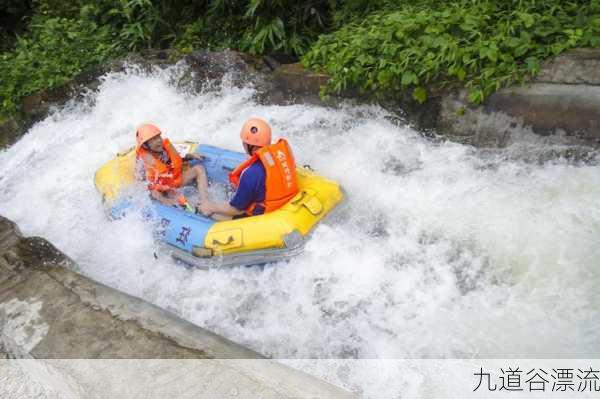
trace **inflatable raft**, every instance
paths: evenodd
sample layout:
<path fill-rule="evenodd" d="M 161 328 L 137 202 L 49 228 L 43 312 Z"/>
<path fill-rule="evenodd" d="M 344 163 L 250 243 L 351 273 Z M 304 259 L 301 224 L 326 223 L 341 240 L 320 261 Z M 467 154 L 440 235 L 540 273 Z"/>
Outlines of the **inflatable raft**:
<path fill-rule="evenodd" d="M 174 257 L 193 266 L 205 269 L 216 267 L 261 264 L 288 259 L 301 253 L 307 237 L 316 224 L 326 216 L 343 198 L 340 186 L 335 182 L 319 176 L 307 167 L 297 167 L 299 193 L 281 208 L 268 214 L 218 222 L 198 214 L 191 213 L 180 207 L 166 206 L 152 199 L 152 206 L 144 209 L 144 216 L 152 221 L 158 241 L 163 244 L 162 249 Z M 132 204 L 132 198 L 126 194 L 135 183 L 135 151 L 132 149 L 118 155 L 100 168 L 95 174 L 95 184 L 102 197 L 111 218 L 121 218 Z M 186 153 L 198 152 L 205 157 L 201 164 L 205 167 L 210 182 L 227 184 L 229 172 L 248 157 L 244 154 L 226 150 L 217 147 L 187 142 L 174 144 L 177 150 L 183 157 Z"/>

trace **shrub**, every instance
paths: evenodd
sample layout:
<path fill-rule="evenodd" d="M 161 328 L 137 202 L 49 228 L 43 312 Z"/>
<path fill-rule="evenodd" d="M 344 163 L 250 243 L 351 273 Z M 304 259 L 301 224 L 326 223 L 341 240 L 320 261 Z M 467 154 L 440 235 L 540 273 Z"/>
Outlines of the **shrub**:
<path fill-rule="evenodd" d="M 31 0 L 0 0 L 0 52 L 8 49 L 12 47 L 16 40 L 16 35 L 21 33 L 25 24 L 22 22 L 32 13 L 32 7 Z"/>
<path fill-rule="evenodd" d="M 233 48 L 257 54 L 263 54 L 276 51 L 297 55 L 303 54 L 317 38 L 319 34 L 325 32 L 331 24 L 331 12 L 332 2 L 325 0 L 316 0 L 304 2 L 284 0 L 212 0 L 206 13 L 191 24 L 187 25 L 183 33 L 176 43 L 177 47 L 186 49 L 195 48 Z"/>
<path fill-rule="evenodd" d="M 600 46 L 600 8 L 598 0 L 562 2 L 557 1 L 513 0 L 498 1 L 484 0 L 454 0 L 449 2 L 421 1 L 408 2 L 394 11 L 376 11 L 361 21 L 349 23 L 333 33 L 320 37 L 303 59 L 304 65 L 326 71 L 333 77 L 325 91 L 339 93 L 350 86 L 357 87 L 364 92 L 385 96 L 411 90 L 414 98 L 421 102 L 426 101 L 428 89 L 438 89 L 451 84 L 461 84 L 468 88 L 470 101 L 477 103 L 496 90 L 513 82 L 520 82 L 539 71 L 541 60 L 576 46 Z"/>
<path fill-rule="evenodd" d="M 61 85 L 86 68 L 104 62 L 120 52 L 119 45 L 114 40 L 114 36 L 108 27 L 99 27 L 92 23 L 63 18 L 34 19 L 30 25 L 31 35 L 20 37 L 17 41 L 14 51 L 1 54 L 0 59 L 0 103 L 2 107 L 2 113 L 7 114 L 15 112 L 18 108 L 18 101 L 24 96 L 44 88 L 49 88 Z"/>

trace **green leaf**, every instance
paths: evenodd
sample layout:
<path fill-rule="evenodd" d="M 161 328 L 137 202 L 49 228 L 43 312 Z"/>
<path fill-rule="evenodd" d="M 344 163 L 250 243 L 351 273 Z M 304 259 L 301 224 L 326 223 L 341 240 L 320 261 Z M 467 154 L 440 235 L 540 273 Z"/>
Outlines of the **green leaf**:
<path fill-rule="evenodd" d="M 525 27 L 530 28 L 534 23 L 534 18 L 531 14 L 525 13 L 521 13 L 520 12 L 519 17 L 523 22 L 525 26 Z"/>
<path fill-rule="evenodd" d="M 414 72 L 410 71 L 406 71 L 402 76 L 401 83 L 404 86 L 408 86 L 411 84 L 418 84 L 419 81 L 417 76 Z"/>
<path fill-rule="evenodd" d="M 471 90 L 468 95 L 468 98 L 469 102 L 476 104 L 480 104 L 483 100 L 484 96 L 483 91 L 479 89 L 475 89 L 477 90 Z"/>
<path fill-rule="evenodd" d="M 515 49 L 515 55 L 518 57 L 520 57 L 527 53 L 529 49 L 529 44 L 526 43 L 521 45 Z"/>
<path fill-rule="evenodd" d="M 527 71 L 531 74 L 537 74 L 540 68 L 540 64 L 538 59 L 535 57 L 531 56 L 526 59 Z"/>
<path fill-rule="evenodd" d="M 593 47 L 600 47 L 600 36 L 591 36 L 588 40 L 589 44 Z"/>
<path fill-rule="evenodd" d="M 427 100 L 427 92 L 425 88 L 419 86 L 413 90 L 412 97 L 417 101 L 422 104 L 423 103 Z"/>
<path fill-rule="evenodd" d="M 486 57 L 491 61 L 495 63 L 498 59 L 498 54 L 496 50 L 491 48 L 486 51 Z"/>

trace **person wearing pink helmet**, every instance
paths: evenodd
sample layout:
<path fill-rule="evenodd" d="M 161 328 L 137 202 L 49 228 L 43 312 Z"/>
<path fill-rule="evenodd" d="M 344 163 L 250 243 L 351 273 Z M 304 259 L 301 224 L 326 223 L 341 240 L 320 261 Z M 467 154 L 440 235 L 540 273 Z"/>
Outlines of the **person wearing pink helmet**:
<path fill-rule="evenodd" d="M 228 202 L 216 203 L 209 200 L 201 202 L 197 209 L 204 215 L 212 217 L 217 220 L 224 220 L 247 216 L 255 216 L 273 211 L 281 207 L 297 193 L 296 170 L 294 158 L 288 143 L 285 139 L 279 139 L 276 144 L 271 144 L 271 128 L 267 122 L 259 118 L 250 118 L 244 124 L 240 132 L 240 136 L 244 149 L 250 157 L 236 168 L 229 176 L 230 181 L 236 189 L 234 197 Z"/>
<path fill-rule="evenodd" d="M 199 201 L 208 200 L 208 189 L 207 176 L 204 167 L 200 165 L 187 167 L 183 162 L 195 159 L 199 160 L 203 157 L 198 154 L 187 154 L 183 160 L 168 139 L 161 137 L 161 130 L 153 124 L 143 124 L 136 129 L 136 156 L 142 165 L 145 172 L 145 178 L 148 183 L 148 188 L 153 198 L 166 205 L 187 205 L 187 200 L 176 190 L 195 181 L 201 197 Z"/>

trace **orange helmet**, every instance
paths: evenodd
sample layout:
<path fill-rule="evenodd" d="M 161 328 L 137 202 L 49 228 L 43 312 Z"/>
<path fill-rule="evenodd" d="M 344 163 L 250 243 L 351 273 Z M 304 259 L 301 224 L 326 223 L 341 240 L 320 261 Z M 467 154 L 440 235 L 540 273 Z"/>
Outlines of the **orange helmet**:
<path fill-rule="evenodd" d="M 160 129 L 156 126 L 152 124 L 143 124 L 136 129 L 136 140 L 137 144 L 136 146 L 136 150 L 140 148 L 142 144 L 156 136 L 160 135 L 161 133 Z"/>
<path fill-rule="evenodd" d="M 247 144 L 262 147 L 266 146 L 271 144 L 271 128 L 267 122 L 262 119 L 258 118 L 249 118 L 244 124 L 241 130 L 240 135 L 242 141 Z"/>

